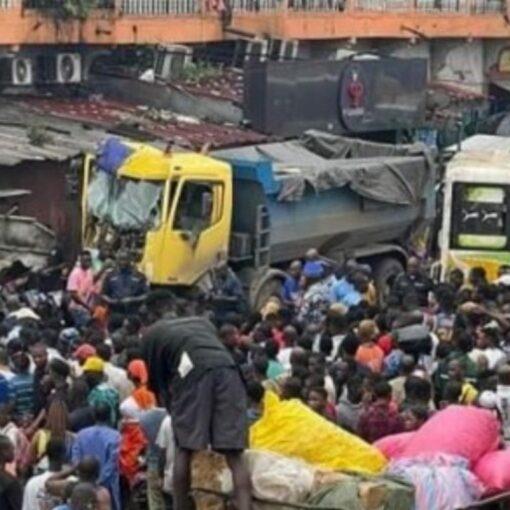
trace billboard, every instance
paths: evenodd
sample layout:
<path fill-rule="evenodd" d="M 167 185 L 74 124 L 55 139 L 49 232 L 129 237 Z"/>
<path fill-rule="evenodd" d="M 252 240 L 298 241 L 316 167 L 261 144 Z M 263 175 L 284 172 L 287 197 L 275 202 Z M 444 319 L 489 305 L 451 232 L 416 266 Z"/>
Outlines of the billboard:
<path fill-rule="evenodd" d="M 339 60 L 317 60 L 278 62 L 251 62 L 245 68 L 244 105 L 244 115 L 254 129 L 270 135 L 287 136 L 297 136 L 307 129 L 316 129 L 337 134 L 374 132 L 419 127 L 423 124 L 425 113 L 427 77 L 427 61 L 423 59 L 401 59 L 389 57 L 370 57 Z"/>

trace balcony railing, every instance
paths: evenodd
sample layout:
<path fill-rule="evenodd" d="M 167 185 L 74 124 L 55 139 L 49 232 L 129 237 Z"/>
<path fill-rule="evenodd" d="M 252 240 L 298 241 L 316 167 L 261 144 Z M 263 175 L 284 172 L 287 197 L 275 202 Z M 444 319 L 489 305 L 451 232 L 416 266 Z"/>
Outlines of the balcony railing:
<path fill-rule="evenodd" d="M 117 3 L 122 13 L 126 15 L 135 15 L 148 16 L 171 14 L 194 14 L 200 12 L 201 8 L 201 2 L 198 0 L 121 0 Z"/>
<path fill-rule="evenodd" d="M 176 15 L 190 15 L 220 9 L 224 2 L 229 2 L 235 12 L 252 12 L 282 10 L 297 11 L 373 12 L 412 12 L 479 15 L 506 12 L 506 0 L 501 0 L 97 0 L 97 8 L 104 10 L 115 10 L 125 16 L 153 16 Z M 52 9 L 60 0 L 0 0 L 0 9 L 9 9 L 21 6 L 27 9 Z"/>
<path fill-rule="evenodd" d="M 501 12 L 506 8 L 506 4 L 505 0 L 352 0 L 351 5 L 354 10 L 387 12 L 404 11 L 436 12 L 472 14 L 477 14 Z"/>
<path fill-rule="evenodd" d="M 17 7 L 20 3 L 20 1 L 18 0 L 0 0 L 0 9 L 9 9 Z"/>

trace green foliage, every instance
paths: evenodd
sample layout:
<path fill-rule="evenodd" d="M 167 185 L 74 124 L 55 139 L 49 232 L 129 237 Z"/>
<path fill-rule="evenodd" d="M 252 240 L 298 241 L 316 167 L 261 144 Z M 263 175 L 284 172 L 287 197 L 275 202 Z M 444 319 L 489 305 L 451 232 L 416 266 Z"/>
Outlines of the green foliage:
<path fill-rule="evenodd" d="M 57 21 L 78 20 L 86 20 L 90 14 L 97 6 L 97 0 L 39 0 L 38 5 L 38 9 L 48 14 Z"/>
<path fill-rule="evenodd" d="M 53 139 L 43 126 L 32 126 L 27 129 L 27 136 L 30 144 L 35 146 L 40 147 L 53 142 Z"/>
<path fill-rule="evenodd" d="M 221 75 L 221 70 L 218 68 L 206 62 L 202 62 L 198 61 L 197 63 L 191 63 L 183 68 L 178 78 L 186 82 L 190 82 L 195 83 L 215 78 Z"/>

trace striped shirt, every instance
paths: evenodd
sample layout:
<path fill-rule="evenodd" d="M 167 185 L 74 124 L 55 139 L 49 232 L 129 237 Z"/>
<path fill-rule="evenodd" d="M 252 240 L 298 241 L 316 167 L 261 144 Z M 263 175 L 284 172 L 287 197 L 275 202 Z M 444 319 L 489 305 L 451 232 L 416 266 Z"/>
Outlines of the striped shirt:
<path fill-rule="evenodd" d="M 33 414 L 34 398 L 33 375 L 28 373 L 22 373 L 20 374 L 15 374 L 9 381 L 9 386 L 11 399 L 14 403 L 14 415 L 20 417 Z"/>

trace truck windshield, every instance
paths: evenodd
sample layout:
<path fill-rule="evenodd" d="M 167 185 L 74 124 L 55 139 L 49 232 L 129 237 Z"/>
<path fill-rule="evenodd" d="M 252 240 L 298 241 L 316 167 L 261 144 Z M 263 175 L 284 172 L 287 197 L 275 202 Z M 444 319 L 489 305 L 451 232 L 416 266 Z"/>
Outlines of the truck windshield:
<path fill-rule="evenodd" d="M 156 228 L 160 224 L 164 183 L 151 181 L 141 181 L 121 178 L 117 178 L 99 170 L 94 176 L 89 186 L 88 195 L 88 211 L 101 222 L 106 222 L 121 230 L 148 230 Z"/>
<path fill-rule="evenodd" d="M 508 223 L 506 188 L 501 186 L 471 185 L 459 183 L 454 186 L 454 206 L 452 218 L 452 248 L 463 249 L 499 250 L 506 248 L 508 243 L 507 229 Z"/>

